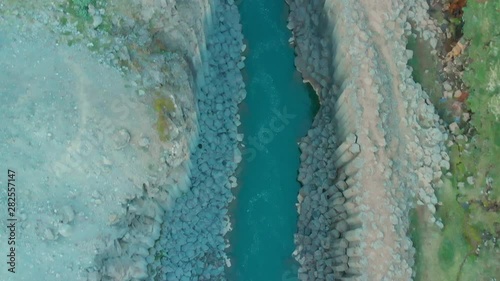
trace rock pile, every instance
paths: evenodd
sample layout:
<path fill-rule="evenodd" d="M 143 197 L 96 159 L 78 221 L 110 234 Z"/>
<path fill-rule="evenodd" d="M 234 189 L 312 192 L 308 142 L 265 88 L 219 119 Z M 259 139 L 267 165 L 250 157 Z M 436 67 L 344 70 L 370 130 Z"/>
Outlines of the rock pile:
<path fill-rule="evenodd" d="M 367 1 L 356 2 L 339 0 L 313 1 L 290 0 L 289 28 L 293 31 L 297 55 L 296 64 L 306 81 L 312 84 L 320 97 L 321 107 L 312 128 L 300 144 L 302 153 L 299 180 L 303 185 L 298 198 L 299 217 L 295 256 L 301 265 L 299 272 L 299 280 L 410 280 L 412 273 L 414 248 L 406 235 L 408 228 L 408 212 L 417 200 L 434 212 L 437 201 L 432 187 L 440 185 L 441 169 L 449 167 L 444 145 L 446 137 L 432 106 L 428 104 L 427 96 L 411 77 L 411 71 L 405 64 L 412 54 L 406 50 L 406 35 L 412 30 L 407 18 L 409 10 L 422 12 L 423 2 L 385 1 L 378 3 Z"/>

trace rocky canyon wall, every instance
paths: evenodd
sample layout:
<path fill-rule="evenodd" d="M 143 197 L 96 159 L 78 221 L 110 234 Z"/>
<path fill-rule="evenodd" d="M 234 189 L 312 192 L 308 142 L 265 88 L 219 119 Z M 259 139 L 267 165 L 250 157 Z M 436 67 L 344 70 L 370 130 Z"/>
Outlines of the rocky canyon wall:
<path fill-rule="evenodd" d="M 23 157 L 6 154 L 13 167 L 19 167 L 29 188 L 19 190 L 21 208 L 18 237 L 20 264 L 15 276 L 3 270 L 1 280 L 221 280 L 229 261 L 223 252 L 228 245 L 223 235 L 230 230 L 227 207 L 233 196 L 230 189 L 237 185 L 233 174 L 240 159 L 237 105 L 246 95 L 240 71 L 244 65 L 241 54 L 244 47 L 237 8 L 233 1 L 205 0 L 199 1 L 137 0 L 81 1 L 41 1 L 31 2 L 7 1 L 0 12 L 0 32 L 7 43 L 0 46 L 1 63 L 12 75 L 3 76 L 2 99 L 10 101 L 2 110 L 10 120 L 25 130 L 20 132 L 5 126 L 1 128 L 3 138 L 18 140 L 8 149 L 10 153 L 25 152 Z M 20 87 L 27 81 L 41 81 L 29 91 Z M 33 68 L 32 61 L 44 62 Z M 36 141 L 37 148 L 26 145 Z"/>
<path fill-rule="evenodd" d="M 428 7 L 426 1 L 366 1 L 320 0 L 312 1 L 288 0 L 291 10 L 288 27 L 293 31 L 293 43 L 297 52 L 296 65 L 305 81 L 312 84 L 320 99 L 321 107 L 307 136 L 301 140 L 300 147 L 302 152 L 299 179 L 303 186 L 298 197 L 299 217 L 295 256 L 301 265 L 299 272 L 300 280 L 408 280 L 412 279 L 415 251 L 407 235 L 409 225 L 408 212 L 415 203 L 427 205 L 431 212 L 435 212 L 436 199 L 433 188 L 440 185 L 441 169 L 449 167 L 444 145 L 445 134 L 433 107 L 419 85 L 412 80 L 411 71 L 406 63 L 413 56 L 406 48 L 406 37 L 412 30 L 408 19 L 424 18 Z"/>
<path fill-rule="evenodd" d="M 171 3 L 176 10 L 176 23 L 161 37 L 168 46 L 174 46 L 183 53 L 188 67 L 184 69 L 190 78 L 193 104 L 183 108 L 196 108 L 196 117 L 193 137 L 189 139 L 190 155 L 184 162 L 186 178 L 165 187 L 173 202 L 164 208 L 165 213 L 151 238 L 151 243 L 141 250 L 127 255 L 137 259 L 141 254 L 145 261 L 143 265 L 147 267 L 147 276 L 129 276 L 138 279 L 145 278 L 149 280 L 224 280 L 224 267 L 231 264 L 224 251 L 228 246 L 228 242 L 223 236 L 231 229 L 227 212 L 228 204 L 234 198 L 230 190 L 236 186 L 236 179 L 233 174 L 242 157 L 237 146 L 242 137 L 237 132 L 239 121 L 237 106 L 245 96 L 244 84 L 240 71 L 244 65 L 241 55 L 243 48 L 243 38 L 236 5 L 231 1 L 209 0 L 211 1 L 186 1 Z M 113 280 L 125 280 L 115 272 L 123 272 L 114 269 L 116 262 L 109 263 L 109 257 L 104 263 L 102 274 Z"/>

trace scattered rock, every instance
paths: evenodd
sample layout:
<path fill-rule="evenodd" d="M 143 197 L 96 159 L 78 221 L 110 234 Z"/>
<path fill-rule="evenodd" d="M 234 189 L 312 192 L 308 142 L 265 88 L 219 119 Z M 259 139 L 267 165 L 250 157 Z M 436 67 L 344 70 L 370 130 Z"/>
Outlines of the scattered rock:
<path fill-rule="evenodd" d="M 457 135 L 460 133 L 460 129 L 457 123 L 455 122 L 454 122 L 449 125 L 449 128 L 452 133 L 452 134 Z"/>
<path fill-rule="evenodd" d="M 437 43 L 437 39 L 435 38 L 431 38 L 430 40 L 430 44 L 432 48 L 432 49 L 436 49 Z"/>
<path fill-rule="evenodd" d="M 93 28 L 96 28 L 102 24 L 103 20 L 101 16 L 99 15 L 94 15 L 93 18 L 93 22 L 92 24 Z"/>
<path fill-rule="evenodd" d="M 51 229 L 47 228 L 44 231 L 44 238 L 48 240 L 54 240 L 58 237 L 55 235 L 54 235 L 53 231 Z"/>
<path fill-rule="evenodd" d="M 449 82 L 445 82 L 443 85 L 444 89 L 447 91 L 452 91 L 452 88 Z"/>
<path fill-rule="evenodd" d="M 63 224 L 59 226 L 59 228 L 58 232 L 61 236 L 66 237 L 67 237 L 71 236 L 72 232 L 72 229 L 70 225 L 66 224 Z"/>
<path fill-rule="evenodd" d="M 149 147 L 150 143 L 150 142 L 149 138 L 145 137 L 141 137 L 138 142 L 138 145 L 143 148 L 147 149 Z"/>
<path fill-rule="evenodd" d="M 129 142 L 131 137 L 129 132 L 125 129 L 123 128 L 118 130 L 113 133 L 112 138 L 114 144 L 114 148 L 117 150 L 123 149 L 123 148 L 127 146 Z"/>
<path fill-rule="evenodd" d="M 61 212 L 63 216 L 63 222 L 67 224 L 67 223 L 71 223 L 74 219 L 75 218 L 75 214 L 73 210 L 70 206 L 66 205 L 67 206 L 62 207 Z"/>

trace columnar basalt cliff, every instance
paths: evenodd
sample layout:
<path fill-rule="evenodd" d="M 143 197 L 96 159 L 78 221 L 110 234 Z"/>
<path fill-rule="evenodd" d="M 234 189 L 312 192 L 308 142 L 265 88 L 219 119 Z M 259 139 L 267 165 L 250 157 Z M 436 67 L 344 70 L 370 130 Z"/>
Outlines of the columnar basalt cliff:
<path fill-rule="evenodd" d="M 441 169 L 449 166 L 443 143 L 445 138 L 439 119 L 421 88 L 411 79 L 411 71 L 406 64 L 412 53 L 405 49 L 406 37 L 411 31 L 407 16 L 418 11 L 420 17 L 425 13 L 426 1 L 411 3 L 404 1 L 366 1 L 320 0 L 314 1 L 288 0 L 291 10 L 288 27 L 293 30 L 293 42 L 297 52 L 296 64 L 305 81 L 312 84 L 320 98 L 321 108 L 308 135 L 301 140 L 300 147 L 302 152 L 299 179 L 303 186 L 298 197 L 299 217 L 295 256 L 301 265 L 299 272 L 300 280 L 410 280 L 412 275 L 414 249 L 408 236 L 408 211 L 415 202 L 426 204 L 432 213 L 437 202 L 433 188 L 440 185 Z"/>

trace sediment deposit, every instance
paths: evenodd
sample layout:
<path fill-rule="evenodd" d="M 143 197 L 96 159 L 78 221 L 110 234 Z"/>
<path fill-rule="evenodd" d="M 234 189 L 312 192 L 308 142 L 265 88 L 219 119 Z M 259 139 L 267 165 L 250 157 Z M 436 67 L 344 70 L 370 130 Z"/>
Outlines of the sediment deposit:
<path fill-rule="evenodd" d="M 440 185 L 441 169 L 450 167 L 443 143 L 446 136 L 433 107 L 420 87 L 412 80 L 411 71 L 406 64 L 412 53 L 406 50 L 406 37 L 411 31 L 410 20 L 419 23 L 425 21 L 427 5 L 425 1 L 412 2 L 408 1 L 344 1 L 340 0 L 312 1 L 290 0 L 289 28 L 294 32 L 293 41 L 297 52 L 296 65 L 306 82 L 312 83 L 320 98 L 321 108 L 308 135 L 300 143 L 302 163 L 298 179 L 303 185 L 298 198 L 299 217 L 295 256 L 301 265 L 299 276 L 301 280 L 411 280 L 414 250 L 408 236 L 408 211 L 414 203 L 425 204 L 433 213 L 437 202 L 433 189 Z M 433 33 L 427 30 L 428 35 L 426 39 L 431 39 Z"/>

